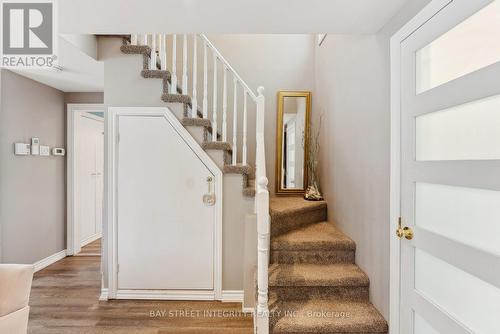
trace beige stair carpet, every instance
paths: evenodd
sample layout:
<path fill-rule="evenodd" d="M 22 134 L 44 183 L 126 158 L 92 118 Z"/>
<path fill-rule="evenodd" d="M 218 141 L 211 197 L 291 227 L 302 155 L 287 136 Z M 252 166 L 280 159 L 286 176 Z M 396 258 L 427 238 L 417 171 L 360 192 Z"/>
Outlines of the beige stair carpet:
<path fill-rule="evenodd" d="M 327 221 L 327 204 L 323 201 L 316 202 L 306 201 L 301 197 L 273 197 L 270 202 L 271 230 L 271 262 L 269 270 L 269 307 L 271 312 L 270 332 L 276 334 L 309 333 L 378 334 L 387 333 L 388 329 L 386 321 L 369 301 L 369 277 L 354 263 L 356 246 L 352 240 Z"/>

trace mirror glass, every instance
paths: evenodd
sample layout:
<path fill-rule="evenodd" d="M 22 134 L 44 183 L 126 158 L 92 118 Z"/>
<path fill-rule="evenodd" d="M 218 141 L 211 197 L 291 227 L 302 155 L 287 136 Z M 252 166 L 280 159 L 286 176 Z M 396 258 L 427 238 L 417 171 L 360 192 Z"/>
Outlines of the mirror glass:
<path fill-rule="evenodd" d="M 280 188 L 284 190 L 304 190 L 304 180 L 306 148 L 306 118 L 308 102 L 307 96 L 283 96 L 281 116 L 281 144 L 280 181 Z"/>

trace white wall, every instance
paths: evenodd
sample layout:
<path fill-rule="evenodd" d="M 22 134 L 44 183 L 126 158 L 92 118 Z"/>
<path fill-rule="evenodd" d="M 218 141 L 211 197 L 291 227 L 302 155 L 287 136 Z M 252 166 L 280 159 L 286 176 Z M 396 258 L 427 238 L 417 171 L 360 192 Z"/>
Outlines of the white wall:
<path fill-rule="evenodd" d="M 275 190 L 276 125 L 277 117 L 277 93 L 281 90 L 299 90 L 312 91 L 314 87 L 314 47 L 315 39 L 314 35 L 269 35 L 212 35 L 208 37 L 233 67 L 255 92 L 258 86 L 264 86 L 266 99 L 265 108 L 266 167 L 269 180 L 269 188 L 272 195 Z M 255 154 L 254 130 L 249 127 L 249 155 Z M 255 126 L 255 115 L 250 113 L 248 126 Z"/>
<path fill-rule="evenodd" d="M 59 10 L 59 26 L 62 33 L 75 34 L 95 33 L 100 34 L 113 34 L 154 32 L 185 33 L 199 32 L 212 33 L 306 33 L 326 32 L 347 33 L 373 33 L 380 29 L 389 18 L 394 15 L 403 4 L 409 0 L 386 0 L 382 1 L 364 0 L 351 1 L 341 0 L 326 1 L 322 0 L 310 0 L 306 1 L 296 0 L 252 0 L 211 1 L 119 0 L 73 0 L 58 2 Z"/>
<path fill-rule="evenodd" d="M 75 46 L 80 50 L 86 54 L 94 59 L 97 59 L 97 40 L 95 35 L 85 34 L 62 34 L 61 36 Z"/>
<path fill-rule="evenodd" d="M 318 117 L 321 112 L 324 116 L 321 131 L 320 174 L 321 186 L 329 205 L 329 220 L 334 222 L 357 243 L 356 262 L 370 277 L 370 299 L 386 318 L 389 319 L 389 250 L 390 226 L 396 222 L 389 222 L 390 122 L 390 72 L 389 39 L 405 22 L 416 14 L 429 0 L 410 1 L 377 35 L 328 35 L 321 47 L 316 47 L 315 62 L 315 74 L 316 86 L 313 101 L 313 118 L 314 126 L 318 126 Z"/>

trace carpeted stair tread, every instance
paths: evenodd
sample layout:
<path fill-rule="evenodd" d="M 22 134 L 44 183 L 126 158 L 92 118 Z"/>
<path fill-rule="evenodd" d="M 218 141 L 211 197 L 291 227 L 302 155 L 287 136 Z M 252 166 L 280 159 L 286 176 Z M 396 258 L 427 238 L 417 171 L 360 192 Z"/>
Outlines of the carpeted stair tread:
<path fill-rule="evenodd" d="M 255 183 L 255 179 L 248 179 L 247 182 L 247 186 L 243 188 L 243 192 L 244 196 L 249 197 L 254 197 L 256 193 Z"/>
<path fill-rule="evenodd" d="M 161 98 L 164 102 L 171 103 L 182 103 L 186 104 L 191 103 L 191 97 L 188 95 L 176 94 L 164 93 Z"/>
<path fill-rule="evenodd" d="M 327 206 L 325 201 L 308 201 L 299 196 L 295 197 L 270 197 L 270 212 L 271 216 L 284 216 L 282 215 L 292 216 L 298 213 L 304 213 L 308 211 L 322 209 L 326 209 Z"/>
<path fill-rule="evenodd" d="M 143 45 L 125 45 L 125 44 L 120 47 L 121 52 L 125 54 L 139 54 L 150 55 L 151 49 L 149 46 Z"/>
<path fill-rule="evenodd" d="M 201 118 L 197 118 L 185 117 L 182 120 L 182 125 L 185 126 L 192 126 L 205 127 L 209 127 L 212 125 L 211 124 L 210 120 Z"/>
<path fill-rule="evenodd" d="M 142 77 L 147 78 L 159 78 L 169 80 L 171 75 L 169 71 L 163 70 L 155 70 L 143 69 L 141 72 Z"/>
<path fill-rule="evenodd" d="M 297 197 L 270 197 L 270 204 L 271 230 L 271 237 L 274 238 L 278 236 L 300 228 L 304 226 L 328 220 L 327 219 L 327 205 L 325 201 L 306 201 L 301 197 L 295 196 Z"/>
<path fill-rule="evenodd" d="M 290 287 L 307 286 L 313 287 L 322 286 L 326 287 L 349 286 L 356 287 L 369 285 L 369 278 L 357 265 L 348 263 L 330 264 L 309 264 L 305 263 L 285 264 L 275 264 L 270 264 L 269 271 L 269 286 L 283 287 L 284 286 Z"/>
<path fill-rule="evenodd" d="M 227 142 L 215 141 L 217 142 L 211 141 L 204 141 L 201 145 L 204 150 L 222 150 L 230 152 L 232 151 L 231 144 Z"/>
<path fill-rule="evenodd" d="M 383 317 L 370 302 L 352 302 L 332 301 L 315 299 L 304 301 L 299 301 L 271 302 L 271 317 L 272 329 L 271 333 L 278 334 L 299 334 L 309 333 L 340 334 L 386 334 L 388 330 L 387 323 Z"/>
<path fill-rule="evenodd" d="M 322 222 L 304 226 L 278 236 L 272 239 L 271 246 L 271 250 L 294 250 L 298 251 L 317 250 L 350 250 L 354 251 L 357 248 L 355 242 L 340 231 L 333 224 L 326 222 Z"/>
<path fill-rule="evenodd" d="M 248 165 L 237 164 L 235 165 L 228 164 L 223 167 L 223 172 L 225 173 L 236 174 L 253 175 L 253 170 L 252 166 Z"/>

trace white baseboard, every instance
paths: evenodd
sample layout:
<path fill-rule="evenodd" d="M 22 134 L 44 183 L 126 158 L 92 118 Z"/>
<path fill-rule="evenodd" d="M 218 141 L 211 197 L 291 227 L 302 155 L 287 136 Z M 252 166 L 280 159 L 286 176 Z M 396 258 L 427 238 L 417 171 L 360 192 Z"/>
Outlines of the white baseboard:
<path fill-rule="evenodd" d="M 100 301 L 107 301 L 108 299 L 108 288 L 102 288 L 101 290 L 101 294 L 99 298 Z"/>
<path fill-rule="evenodd" d="M 118 290 L 116 294 L 116 299 L 132 299 L 155 300 L 215 300 L 215 296 L 214 291 L 192 290 Z"/>
<path fill-rule="evenodd" d="M 242 307 L 242 312 L 245 313 L 254 313 L 254 310 L 256 310 L 252 307 Z"/>
<path fill-rule="evenodd" d="M 41 260 L 34 263 L 34 271 L 36 272 L 66 257 L 66 249 L 63 250 L 50 256 L 49 256 Z"/>
<path fill-rule="evenodd" d="M 215 300 L 213 291 L 193 291 L 171 290 L 118 290 L 117 293 L 116 299 L 128 299 L 161 300 Z M 221 302 L 243 302 L 243 298 L 244 294 L 242 290 L 223 290 L 222 295 Z M 108 300 L 108 288 L 102 288 L 99 300 Z M 242 312 L 253 312 L 253 308 L 244 308 Z"/>
<path fill-rule="evenodd" d="M 83 247 L 92 242 L 102 237 L 102 233 L 98 233 L 90 236 L 81 241 L 81 247 Z"/>
<path fill-rule="evenodd" d="M 243 302 L 244 297 L 244 293 L 243 290 L 223 290 L 222 292 L 222 296 L 221 301 L 224 302 Z"/>

